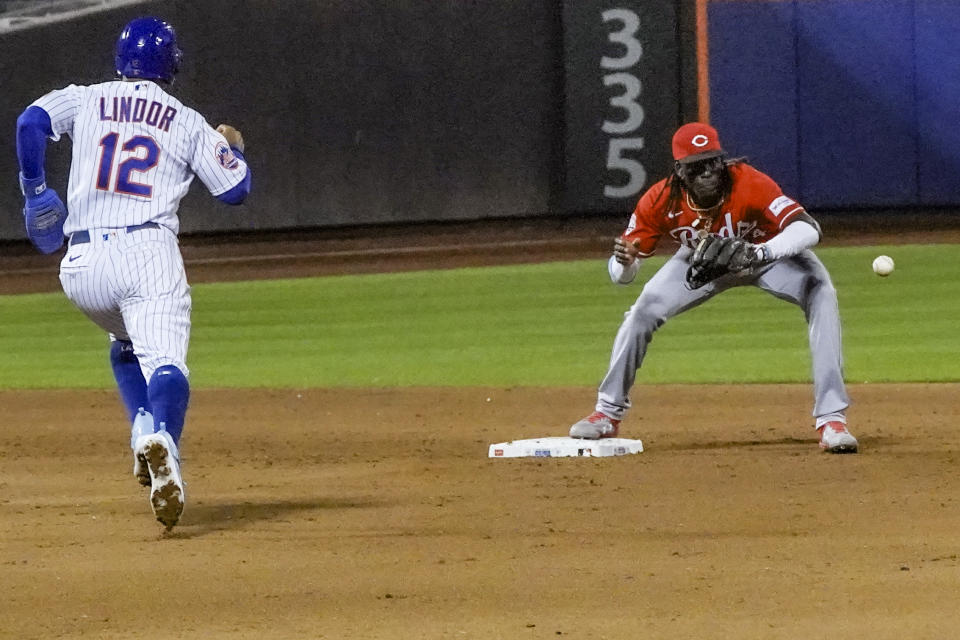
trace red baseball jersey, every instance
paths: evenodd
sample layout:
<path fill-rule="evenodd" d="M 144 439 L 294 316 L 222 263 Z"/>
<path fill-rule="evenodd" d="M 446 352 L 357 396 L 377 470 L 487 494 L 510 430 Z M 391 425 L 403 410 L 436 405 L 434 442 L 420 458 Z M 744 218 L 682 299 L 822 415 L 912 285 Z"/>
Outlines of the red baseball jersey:
<path fill-rule="evenodd" d="M 774 237 L 792 220 L 805 211 L 801 205 L 784 194 L 778 185 L 767 175 L 744 163 L 739 163 L 728 167 L 732 183 L 731 192 L 720 206 L 709 211 L 714 217 L 710 231 L 726 237 L 740 237 L 752 242 L 764 242 Z M 670 210 L 668 180 L 664 179 L 652 186 L 639 200 L 623 236 L 628 242 L 639 241 L 640 258 L 652 255 L 664 234 L 671 237 L 679 244 L 695 248 L 699 230 L 698 215 L 685 191 L 681 199 L 679 209 Z"/>

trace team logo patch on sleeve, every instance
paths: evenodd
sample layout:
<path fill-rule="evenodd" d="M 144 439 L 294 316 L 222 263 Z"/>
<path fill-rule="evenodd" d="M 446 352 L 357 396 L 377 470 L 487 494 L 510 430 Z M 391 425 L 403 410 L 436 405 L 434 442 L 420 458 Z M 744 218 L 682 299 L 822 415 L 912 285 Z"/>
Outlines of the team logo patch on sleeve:
<path fill-rule="evenodd" d="M 217 144 L 215 151 L 219 162 L 224 168 L 230 170 L 236 169 L 239 165 L 239 161 L 227 144 L 221 142 Z"/>
<path fill-rule="evenodd" d="M 775 217 L 779 216 L 788 206 L 796 204 L 794 200 L 784 195 L 777 198 L 769 205 L 769 209 Z"/>

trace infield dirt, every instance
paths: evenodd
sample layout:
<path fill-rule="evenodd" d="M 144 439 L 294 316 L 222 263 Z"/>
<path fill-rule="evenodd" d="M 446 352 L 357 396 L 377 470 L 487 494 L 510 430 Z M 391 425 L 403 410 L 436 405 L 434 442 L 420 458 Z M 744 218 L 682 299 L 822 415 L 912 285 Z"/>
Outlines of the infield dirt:
<path fill-rule="evenodd" d="M 0 391 L 0 638 L 322 638 L 393 639 L 484 638 L 950 638 L 960 626 L 955 606 L 960 587 L 959 384 L 852 385 L 851 430 L 862 442 L 860 455 L 830 456 L 819 451 L 809 412 L 809 385 L 638 386 L 621 435 L 644 440 L 645 453 L 615 459 L 487 459 L 489 442 L 564 434 L 569 424 L 592 410 L 594 388 L 492 388 L 195 390 L 183 445 L 187 506 L 180 524 L 167 536 L 151 516 L 147 493 L 133 478 L 127 427 L 113 391 Z M 294 275 L 331 270 L 339 258 L 312 251 L 305 259 L 248 260 L 261 275 L 295 261 Z M 214 280 L 216 264 L 242 274 L 234 262 L 201 262 L 213 249 L 186 246 L 191 281 Z M 435 263 L 494 263 L 496 251 L 442 248 L 430 255 Z M 499 262 L 557 258 L 509 239 Z M 570 240 L 570 255 L 606 255 L 599 235 Z M 343 270 L 365 270 L 360 242 L 340 250 Z M 46 284 L 51 274 L 45 264 L 7 270 L 29 270 Z M 262 256 L 290 254 L 295 248 L 263 246 Z M 249 242 L 226 248 L 219 255 L 240 256 Z"/>

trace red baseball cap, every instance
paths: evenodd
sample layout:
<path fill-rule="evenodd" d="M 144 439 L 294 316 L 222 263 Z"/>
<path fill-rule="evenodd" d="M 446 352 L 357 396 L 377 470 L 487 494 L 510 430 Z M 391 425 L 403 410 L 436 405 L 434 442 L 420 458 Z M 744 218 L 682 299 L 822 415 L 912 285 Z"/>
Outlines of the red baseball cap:
<path fill-rule="evenodd" d="M 684 163 L 693 162 L 723 155 L 724 153 L 716 130 L 708 124 L 693 122 L 681 126 L 674 135 L 672 141 L 672 150 L 674 159 Z"/>

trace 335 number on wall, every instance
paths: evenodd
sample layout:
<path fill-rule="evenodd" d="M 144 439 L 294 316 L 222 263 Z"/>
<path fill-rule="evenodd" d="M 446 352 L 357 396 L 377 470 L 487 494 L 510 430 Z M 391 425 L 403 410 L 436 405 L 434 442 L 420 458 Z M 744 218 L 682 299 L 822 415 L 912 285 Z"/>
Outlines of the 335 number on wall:
<path fill-rule="evenodd" d="M 609 104 L 620 119 L 603 121 L 601 128 L 604 133 L 611 136 L 608 141 L 606 166 L 609 172 L 616 172 L 618 185 L 605 184 L 604 196 L 611 198 L 625 198 L 637 195 L 647 182 L 647 172 L 641 162 L 630 156 L 629 152 L 644 149 L 644 138 L 635 135 L 644 121 L 644 110 L 639 101 L 642 86 L 639 78 L 631 72 L 643 57 L 643 48 L 639 39 L 640 19 L 636 12 L 628 9 L 617 8 L 604 11 L 602 17 L 604 24 L 611 28 L 607 38 L 614 46 L 610 49 L 615 56 L 601 56 L 600 67 L 608 72 L 603 77 L 603 83 L 611 92 Z M 625 185 L 621 176 L 624 172 L 627 176 Z"/>

